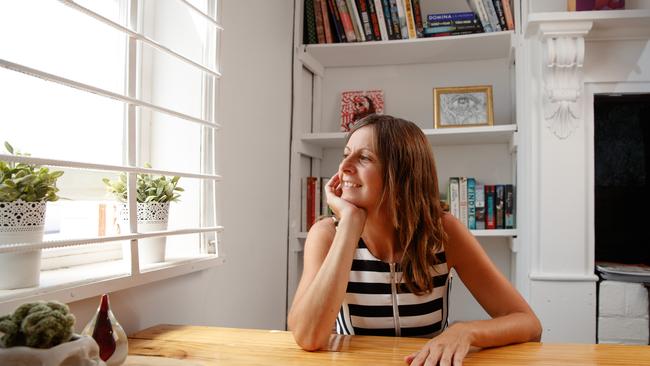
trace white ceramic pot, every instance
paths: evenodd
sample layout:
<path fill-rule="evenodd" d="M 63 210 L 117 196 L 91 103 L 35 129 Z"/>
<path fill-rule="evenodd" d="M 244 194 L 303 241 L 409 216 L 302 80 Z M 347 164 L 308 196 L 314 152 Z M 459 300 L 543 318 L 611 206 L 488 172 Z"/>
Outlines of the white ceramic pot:
<path fill-rule="evenodd" d="M 0 348 L 0 365 L 25 366 L 106 366 L 99 356 L 99 347 L 92 337 L 84 336 L 76 336 L 74 340 L 69 341 L 48 349 L 41 349 L 22 346 L 7 348 Z"/>
<path fill-rule="evenodd" d="M 163 203 L 152 202 L 148 203 L 137 203 L 138 232 L 142 233 L 167 230 L 169 213 L 169 202 Z M 166 237 L 150 238 L 140 239 L 138 244 L 140 265 L 162 262 L 165 261 Z M 129 233 L 128 216 L 128 208 L 126 204 L 122 204 L 119 214 L 120 229 L 122 233 Z M 130 255 L 130 245 L 126 243 L 123 247 L 124 256 Z"/>
<path fill-rule="evenodd" d="M 43 239 L 46 202 L 27 202 L 19 200 L 12 202 L 0 202 L 0 247 L 10 244 L 36 242 L 41 242 Z M 12 253 L 0 253 L 0 289 L 12 289 L 39 286 L 39 282 L 41 263 L 41 249 L 28 252 Z"/>

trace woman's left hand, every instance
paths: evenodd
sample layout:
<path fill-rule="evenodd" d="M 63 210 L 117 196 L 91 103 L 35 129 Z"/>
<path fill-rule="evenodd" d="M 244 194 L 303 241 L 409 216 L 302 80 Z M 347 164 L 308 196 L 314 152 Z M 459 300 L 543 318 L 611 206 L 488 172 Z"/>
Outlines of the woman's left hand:
<path fill-rule="evenodd" d="M 438 336 L 428 341 L 422 349 L 405 357 L 406 363 L 412 366 L 422 366 L 420 365 L 433 366 L 437 365 L 444 366 L 460 366 L 471 346 L 471 333 L 467 325 L 462 323 L 458 323 L 451 326 Z"/>

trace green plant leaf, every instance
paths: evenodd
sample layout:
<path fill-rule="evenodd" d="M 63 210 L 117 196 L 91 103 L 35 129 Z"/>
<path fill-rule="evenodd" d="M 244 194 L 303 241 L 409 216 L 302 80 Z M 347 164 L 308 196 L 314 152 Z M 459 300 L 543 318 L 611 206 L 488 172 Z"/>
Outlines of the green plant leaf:
<path fill-rule="evenodd" d="M 4 143 L 5 148 L 9 153 L 13 155 L 14 154 L 14 150 L 12 146 L 12 145 L 8 144 L 10 143 L 6 141 Z"/>

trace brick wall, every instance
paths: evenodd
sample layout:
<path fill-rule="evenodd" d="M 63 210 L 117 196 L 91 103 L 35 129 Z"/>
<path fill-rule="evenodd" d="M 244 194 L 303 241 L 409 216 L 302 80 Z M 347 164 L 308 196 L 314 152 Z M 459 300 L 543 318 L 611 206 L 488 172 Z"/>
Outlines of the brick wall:
<path fill-rule="evenodd" d="M 648 344 L 649 336 L 648 326 L 649 322 L 648 305 L 648 292 L 643 284 L 612 281 L 602 281 L 599 285 L 598 343 Z"/>

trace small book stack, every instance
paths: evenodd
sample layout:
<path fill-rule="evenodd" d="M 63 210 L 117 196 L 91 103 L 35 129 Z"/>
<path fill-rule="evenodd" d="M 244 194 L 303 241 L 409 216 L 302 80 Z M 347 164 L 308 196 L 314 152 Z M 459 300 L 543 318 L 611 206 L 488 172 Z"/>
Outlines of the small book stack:
<path fill-rule="evenodd" d="M 458 35 L 485 32 L 491 32 L 514 29 L 514 21 L 512 0 L 465 0 L 472 12 L 460 13 L 424 14 L 419 0 L 304 0 L 303 24 L 304 28 L 303 44 L 317 44 L 397 40 L 427 37 Z"/>
<path fill-rule="evenodd" d="M 514 186 L 510 184 L 502 184 L 490 185 L 484 184 L 471 177 L 450 177 L 447 192 L 447 202 L 450 212 L 471 230 L 506 229 L 513 229 L 515 225 Z"/>

